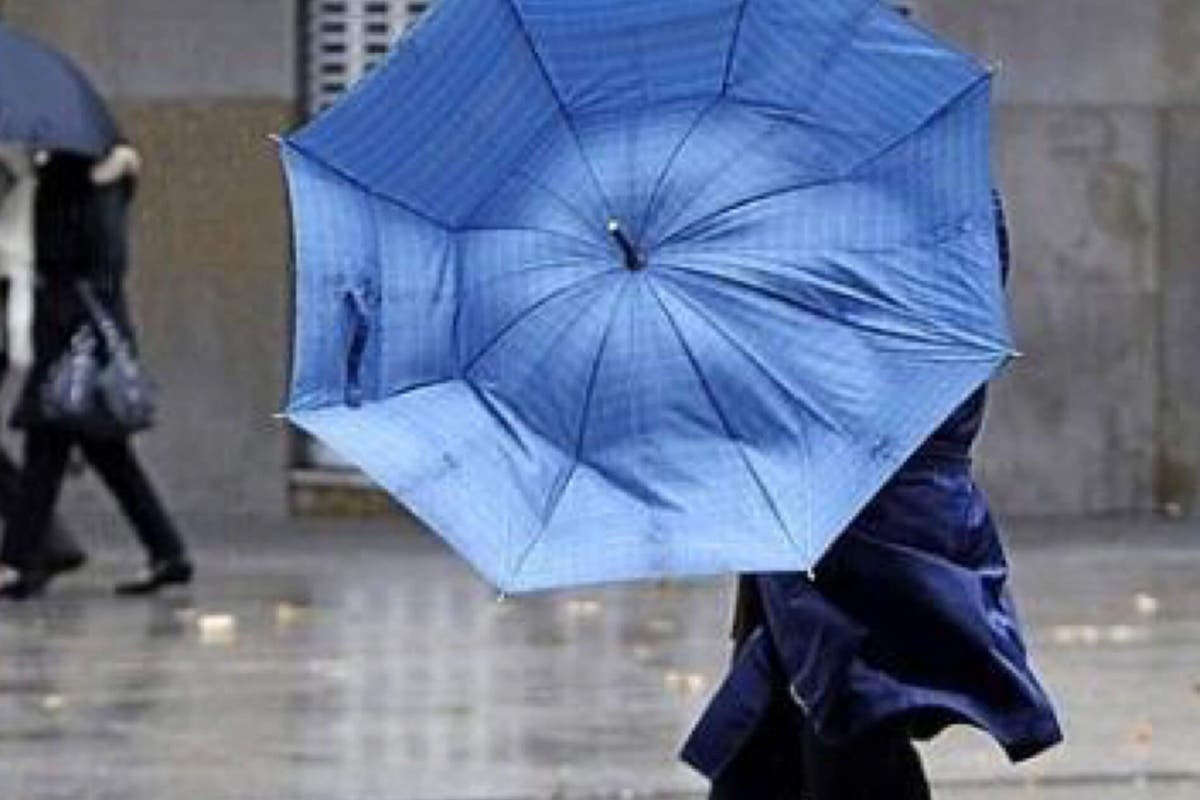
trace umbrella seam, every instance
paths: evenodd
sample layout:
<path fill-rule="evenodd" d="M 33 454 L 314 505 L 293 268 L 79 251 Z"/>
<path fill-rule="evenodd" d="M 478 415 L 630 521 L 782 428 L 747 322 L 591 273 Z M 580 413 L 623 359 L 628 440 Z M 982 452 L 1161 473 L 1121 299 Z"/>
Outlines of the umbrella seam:
<path fill-rule="evenodd" d="M 846 172 L 844 177 L 850 178 L 858 175 L 902 145 L 924 131 L 946 113 L 974 92 L 982 85 L 988 85 L 991 81 L 991 75 L 985 72 L 978 75 L 960 90 L 931 112 L 914 127 L 882 145 L 878 151 L 857 163 Z"/>
<path fill-rule="evenodd" d="M 729 439 L 737 451 L 744 465 L 760 492 L 768 508 L 776 520 L 787 542 L 798 550 L 803 550 L 789 528 L 760 476 L 750 460 L 741 442 L 715 396 L 714 392 L 695 354 L 684 338 L 676 320 L 667 307 L 653 282 L 648 282 L 648 287 L 671 329 L 701 385 L 709 404 Z"/>
<path fill-rule="evenodd" d="M 837 42 L 830 45 L 828 49 L 815 64 L 815 85 L 811 87 L 808 105 L 804 107 L 804 111 L 810 111 L 824 91 L 832 71 L 831 66 L 843 56 L 860 32 L 873 12 L 881 6 L 881 0 L 865 0 L 862 6 L 848 23 L 844 32 Z"/>
<path fill-rule="evenodd" d="M 644 232 L 647 224 L 650 220 L 661 189 L 685 146 L 695 132 L 703 123 L 720 105 L 721 101 L 727 94 L 735 53 L 743 26 L 749 0 L 742 0 L 725 58 L 721 88 L 708 106 L 701 111 L 668 158 L 656 181 L 641 218 L 639 229 Z"/>
<path fill-rule="evenodd" d="M 688 222 L 685 226 L 666 235 L 658 242 L 659 246 L 667 245 L 691 233 L 698 227 L 720 216 L 772 198 L 820 186 L 833 184 L 847 176 L 834 174 L 817 177 L 798 184 L 794 184 L 782 189 L 765 192 L 728 204 Z M 668 229 L 683 217 L 702 195 L 698 193 L 676 213 L 664 227 Z M 753 139 L 755 144 L 769 136 L 777 135 L 786 123 L 780 121 L 773 124 Z M 710 176 L 710 180 L 721 174 L 728 172 L 737 163 L 741 161 L 743 153 L 738 153 L 736 157 L 726 162 Z"/>
<path fill-rule="evenodd" d="M 670 293 L 686 306 L 699 318 L 732 346 L 773 383 L 795 399 L 799 400 L 811 415 L 833 432 L 848 438 L 850 435 L 847 427 L 835 419 L 819 411 L 816 403 L 809 398 L 798 395 L 762 363 L 760 359 L 743 346 L 727 331 L 699 308 L 698 304 L 687 298 L 686 293 L 682 296 L 677 292 Z M 674 267 L 667 267 L 672 271 L 687 271 Z M 664 291 L 671 291 L 665 287 Z"/>
<path fill-rule="evenodd" d="M 535 272 L 591 268 L 597 263 L 592 259 L 582 256 L 571 259 L 555 261 L 536 262 L 513 271 L 496 274 L 484 279 L 472 283 L 460 289 L 458 296 L 460 302 L 496 282 L 508 278 Z M 575 265 L 575 261 L 583 262 Z"/>
<path fill-rule="evenodd" d="M 663 268 L 673 272 L 687 273 L 733 284 L 753 293 L 765 295 L 791 306 L 796 306 L 817 317 L 845 324 L 862 332 L 891 336 L 934 346 L 952 343 L 970 347 L 980 347 L 980 342 L 957 335 L 939 325 L 923 326 L 929 334 L 941 334 L 942 338 L 927 338 L 886 330 L 879 327 L 855 322 L 842 317 L 834 317 L 781 292 L 775 291 L 767 287 L 739 280 L 727 273 L 717 273 L 702 269 L 671 264 L 665 264 Z M 883 307 L 889 312 L 905 318 L 912 324 L 921 324 L 922 320 L 911 312 L 906 314 L 899 309 Z M 830 281 L 818 287 L 844 297 L 850 293 L 837 291 L 838 283 Z M 739 265 L 740 269 L 771 274 L 765 270 Z"/>
<path fill-rule="evenodd" d="M 585 215 L 564 197 L 544 183 L 528 173 L 524 168 L 514 170 L 513 175 L 517 176 L 536 188 L 540 189 L 560 203 L 573 216 L 586 226 L 590 226 L 592 222 Z"/>
<path fill-rule="evenodd" d="M 726 56 L 723 73 L 721 90 L 718 97 L 725 95 L 728 89 L 737 47 L 739 45 L 749 0 L 742 0 L 735 25 Z"/>
<path fill-rule="evenodd" d="M 506 324 L 463 366 L 462 371 L 464 377 L 477 366 L 478 362 L 518 325 L 549 303 L 562 298 L 563 295 L 577 291 L 586 283 L 624 271 L 620 268 L 614 268 L 573 282 L 551 293 L 520 313 Z"/>
<path fill-rule="evenodd" d="M 899 339 L 925 345 L 934 350 L 943 350 L 952 344 L 983 352 L 973 355 L 967 355 L 957 358 L 921 359 L 931 361 L 952 361 L 971 362 L 993 359 L 999 352 L 1007 353 L 1011 350 L 1005 345 L 971 337 L 959 335 L 941 326 L 928 327 L 927 333 L 941 334 L 943 338 L 927 338 L 891 331 L 875 326 L 852 322 L 844 318 L 827 315 L 789 296 L 765 287 L 737 280 L 728 274 L 719 274 L 677 265 L 666 264 L 661 268 L 670 272 L 688 273 L 734 284 L 748 291 L 768 296 L 788 305 L 795 306 L 818 317 L 843 324 L 868 334 L 892 336 Z M 888 348 L 880 348 L 888 352 L 913 352 L 900 347 Z"/>
<path fill-rule="evenodd" d="M 543 510 L 541 527 L 518 558 L 509 580 L 514 584 L 533 550 L 542 539 L 548 530 L 555 514 L 582 460 L 583 444 L 585 438 L 595 384 L 603 358 L 622 300 L 631 282 L 625 282 L 613 301 L 602 337 L 593 360 L 587 387 L 584 394 L 584 406 L 582 410 L 576 440 L 574 457 L 565 477 L 553 490 L 547 501 L 548 508 Z"/>
<path fill-rule="evenodd" d="M 301 155 L 352 184 L 368 195 L 391 203 L 403 210 L 427 222 L 437 228 L 448 233 L 454 232 L 454 228 L 404 200 L 369 187 L 365 182 L 343 167 L 332 163 L 323 158 L 306 146 L 299 143 L 295 138 L 288 137 L 282 140 L 282 145 L 291 148 Z"/>
<path fill-rule="evenodd" d="M 498 0 L 502 4 L 509 8 L 518 27 L 543 78 L 567 129 L 575 142 L 581 159 L 587 169 L 606 211 L 606 216 L 611 216 L 610 203 L 593 165 L 589 159 L 581 137 L 573 122 L 565 104 L 540 52 L 535 43 L 531 32 L 517 4 L 517 0 Z"/>
<path fill-rule="evenodd" d="M 851 439 L 849 429 L 838 420 L 819 411 L 817 403 L 810 398 L 796 394 L 786 385 L 752 353 L 700 308 L 698 304 L 688 299 L 685 294 L 680 295 L 672 291 L 669 286 L 664 286 L 663 290 L 669 292 L 740 353 L 763 375 L 790 396 L 798 400 L 814 418 L 831 430 L 846 439 Z M 814 552 L 812 537 L 814 528 L 813 493 L 811 474 L 806 472 L 799 480 L 804 497 L 803 506 L 806 520 L 805 537 L 806 552 Z M 806 458 L 810 458 L 813 451 L 811 439 L 806 428 L 800 425 L 799 430 L 800 443 Z M 794 544 L 797 544 L 785 525 L 785 530 Z"/>
<path fill-rule="evenodd" d="M 916 126 L 882 145 L 879 150 L 855 164 L 847 170 L 823 177 L 819 179 L 766 192 L 728 204 L 690 222 L 684 227 L 663 238 L 658 245 L 668 244 L 691 231 L 698 226 L 730 212 L 758 203 L 814 187 L 851 179 L 859 175 L 894 150 L 927 128 L 948 110 L 972 92 L 981 84 L 990 82 L 991 76 L 983 73 L 932 112 Z M 694 202 L 685 206 L 667 225 L 674 224 Z M 760 138 L 774 132 L 780 122 L 760 134 Z M 722 171 L 729 169 L 738 158 L 726 163 Z"/>
<path fill-rule="evenodd" d="M 519 226 L 501 226 L 497 227 L 479 226 L 448 228 L 447 232 L 454 234 L 491 233 L 518 232 L 537 233 L 562 238 L 598 249 L 603 249 L 596 241 L 560 231 L 542 228 L 535 228 Z"/>
<path fill-rule="evenodd" d="M 667 178 L 687 143 L 695 132 L 720 104 L 723 95 L 723 91 L 704 109 L 698 114 L 689 129 L 681 139 L 665 163 L 663 168 L 655 182 L 655 184 L 642 215 L 639 225 L 639 230 L 645 235 L 647 226 L 653 216 L 654 209 Z"/>

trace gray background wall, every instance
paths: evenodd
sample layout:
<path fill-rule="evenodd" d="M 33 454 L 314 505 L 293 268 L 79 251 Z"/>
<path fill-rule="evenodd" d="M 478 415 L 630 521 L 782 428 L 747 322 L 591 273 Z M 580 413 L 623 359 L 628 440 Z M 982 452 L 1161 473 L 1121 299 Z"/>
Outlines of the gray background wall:
<path fill-rule="evenodd" d="M 1027 356 L 1000 384 L 982 458 L 983 478 L 1001 506 L 1014 513 L 1069 514 L 1158 509 L 1195 513 L 1200 468 L 1200 234 L 1200 2 L 1190 0 L 921 0 L 918 11 L 925 20 L 957 41 L 999 63 L 996 157 L 1001 183 L 1009 199 L 1015 237 L 1014 313 Z"/>
<path fill-rule="evenodd" d="M 1015 239 L 1014 307 L 1025 357 L 999 383 L 981 460 L 984 482 L 1003 510 L 1021 514 L 1090 514 L 1163 509 L 1194 514 L 1200 489 L 1200 231 L 1200 1 L 1188 0 L 917 0 L 918 16 L 968 47 L 999 62 L 996 162 L 1009 203 Z M 289 127 L 298 107 L 297 5 L 290 0 L 5 0 L 9 20 L 39 32 L 78 56 L 113 97 L 129 133 L 146 153 L 148 168 L 140 204 L 133 291 L 148 356 L 166 387 L 167 418 L 144 445 L 177 507 L 186 511 L 284 512 L 288 437 L 269 417 L 280 397 L 286 348 L 286 221 L 278 172 L 264 135 Z"/>
<path fill-rule="evenodd" d="M 173 506 L 183 512 L 285 513 L 288 442 L 282 425 L 272 418 L 281 400 L 287 325 L 287 227 L 281 179 L 269 134 L 288 129 L 296 121 L 297 0 L 6 0 L 3 11 L 10 22 L 37 33 L 76 56 L 113 101 L 126 134 L 143 151 L 146 167 L 138 199 L 131 292 L 146 358 L 164 389 L 162 425 L 140 442 Z M 110 505 L 89 480 L 75 487 L 70 500 L 87 508 Z"/>

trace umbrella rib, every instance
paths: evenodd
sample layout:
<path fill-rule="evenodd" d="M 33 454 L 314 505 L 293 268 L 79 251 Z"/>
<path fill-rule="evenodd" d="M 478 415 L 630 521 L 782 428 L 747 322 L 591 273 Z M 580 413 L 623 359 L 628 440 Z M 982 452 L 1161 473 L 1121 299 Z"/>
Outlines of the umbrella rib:
<path fill-rule="evenodd" d="M 756 370 L 791 397 L 800 402 L 811 416 L 833 432 L 845 436 L 847 432 L 845 426 L 826 413 L 822 412 L 811 398 L 798 393 L 786 384 L 754 354 L 731 335 L 727 330 L 699 308 L 698 304 L 689 299 L 685 293 L 671 292 L 674 297 L 689 308 L 695 315 L 752 364 Z M 664 269 L 682 272 L 689 272 L 689 270 L 668 266 Z"/>
<path fill-rule="evenodd" d="M 699 226 L 720 216 L 765 201 L 819 186 L 853 178 L 886 156 L 914 136 L 925 130 L 948 109 L 975 90 L 979 85 L 991 79 L 986 72 L 941 105 L 915 127 L 885 143 L 876 151 L 846 170 L 812 181 L 784 187 L 749 197 L 715 210 L 691 222 L 685 227 L 665 237 L 660 244 L 666 244 L 679 239 Z M 672 221 L 677 220 L 690 205 L 688 205 Z M 732 161 L 725 169 L 732 166 Z"/>
<path fill-rule="evenodd" d="M 691 222 L 685 227 L 661 239 L 660 246 L 677 240 L 701 225 L 727 213 L 778 197 L 819 186 L 853 178 L 913 137 L 926 129 L 948 109 L 975 90 L 979 85 L 990 80 L 990 76 L 985 72 L 939 106 L 915 127 L 884 143 L 878 150 L 846 169 L 818 179 L 758 194 L 717 209 Z M 677 213 L 668 226 L 680 218 L 693 203 L 689 203 Z M 774 132 L 782 122 L 770 127 L 760 135 L 759 140 Z M 734 158 L 721 171 L 729 170 L 738 160 Z"/>
<path fill-rule="evenodd" d="M 488 340 L 484 345 L 462 368 L 462 374 L 465 376 L 473 370 L 480 360 L 517 327 L 535 313 L 550 303 L 560 299 L 565 295 L 580 291 L 587 284 L 602 278 L 608 277 L 616 273 L 624 272 L 623 268 L 615 267 L 593 275 L 572 282 L 556 290 L 520 312 Z"/>
<path fill-rule="evenodd" d="M 458 295 L 460 301 L 471 296 L 484 288 L 504 279 L 540 272 L 561 270 L 594 268 L 596 262 L 589 258 L 581 256 L 577 258 L 557 261 L 538 262 L 510 272 L 501 273 L 470 284 L 462 289 Z"/>
<path fill-rule="evenodd" d="M 660 247 L 684 238 L 697 228 L 720 216 L 778 197 L 807 190 L 820 186 L 831 184 L 847 176 L 836 175 L 823 175 L 823 176 L 743 198 L 699 217 L 680 229 L 669 234 L 661 240 Z M 676 214 L 670 224 L 674 223 L 692 206 L 690 202 Z M 782 122 L 763 132 L 762 139 L 769 134 L 775 134 Z M 734 159 L 726 165 L 722 172 L 729 170 L 738 159 Z"/>
<path fill-rule="evenodd" d="M 481 388 L 471 380 L 465 378 L 463 382 L 474 395 L 480 404 L 492 419 L 496 421 L 514 443 L 524 456 L 529 457 L 529 449 L 524 440 L 505 414 L 501 413 L 499 405 L 490 393 Z"/>
<path fill-rule="evenodd" d="M 722 87 L 720 93 L 722 97 L 728 90 L 737 46 L 738 46 L 743 28 L 749 0 L 742 0 L 729 46 L 723 71 Z"/>
<path fill-rule="evenodd" d="M 594 220 L 590 220 L 564 197 L 552 188 L 536 178 L 523 169 L 519 169 L 513 174 L 526 181 L 530 185 L 544 192 L 558 203 L 577 219 L 585 225 L 585 229 L 594 227 Z"/>
<path fill-rule="evenodd" d="M 446 229 L 451 233 L 458 234 L 485 233 L 504 233 L 508 232 L 519 233 L 536 233 L 551 236 L 586 245 L 597 250 L 602 249 L 596 241 L 560 231 L 547 229 L 518 226 L 502 226 L 498 227 L 480 226 L 470 226 Z M 607 253 L 607 249 L 602 251 Z"/>
<path fill-rule="evenodd" d="M 975 91 L 980 85 L 990 82 L 991 77 L 990 73 L 984 72 L 973 80 L 935 109 L 915 127 L 908 131 L 883 144 L 876 152 L 860 161 L 847 171 L 846 176 L 851 177 L 858 174 L 886 156 L 904 143 L 927 129 L 949 109 Z"/>
<path fill-rule="evenodd" d="M 700 364 L 696 355 L 685 339 L 674 316 L 664 302 L 657 288 L 652 282 L 647 282 L 652 294 L 703 389 L 706 399 L 716 415 L 726 435 L 736 448 L 744 466 L 756 485 L 789 544 L 800 550 L 800 544 L 793 535 L 765 484 L 749 457 L 720 404 L 710 383 Z"/>
<path fill-rule="evenodd" d="M 928 336 L 923 336 L 891 330 L 878 326 L 831 316 L 815 306 L 801 302 L 798 298 L 756 283 L 740 279 L 731 271 L 713 271 L 700 267 L 663 262 L 663 269 L 692 275 L 730 284 L 740 289 L 769 297 L 814 315 L 833 320 L 869 334 L 890 336 L 934 348 L 954 345 L 991 352 L 997 348 L 996 342 L 965 335 L 937 322 L 925 319 L 903 304 L 867 304 L 885 310 L 921 329 Z M 840 297 L 861 301 L 861 297 L 837 282 L 810 275 L 809 279 L 818 288 Z M 736 269 L 771 277 L 772 273 L 768 270 L 738 262 Z M 884 248 L 861 251 L 879 254 L 889 251 Z M 780 263 L 791 266 L 786 260 Z"/>
<path fill-rule="evenodd" d="M 572 463 L 561 480 L 556 483 L 552 490 L 542 514 L 542 523 L 538 531 L 526 546 L 517 560 L 511 574 L 514 579 L 520 573 L 535 547 L 542 539 L 549 528 L 555 514 L 581 462 L 584 440 L 587 428 L 595 385 L 603 359 L 623 297 L 628 290 L 629 282 L 625 282 L 613 301 L 602 337 L 593 358 L 587 386 L 584 395 L 584 406 L 581 412 Z"/>
<path fill-rule="evenodd" d="M 717 96 L 710 104 L 699 112 L 692 124 L 678 143 L 665 163 L 657 178 L 653 189 L 644 209 L 639 225 L 639 230 L 645 231 L 646 225 L 651 218 L 654 209 L 659 200 L 659 196 L 667 178 L 688 141 L 700 126 L 720 104 L 721 95 Z"/>
<path fill-rule="evenodd" d="M 394 196 L 382 193 L 366 184 L 362 180 L 345 169 L 326 160 L 292 138 L 283 139 L 285 144 L 311 161 L 334 173 L 359 189 L 369 196 L 386 201 L 446 232 L 454 232 L 451 227 L 403 200 Z"/>
<path fill-rule="evenodd" d="M 728 90 L 736 48 L 740 39 L 749 0 L 742 0 L 726 55 L 721 88 L 717 95 L 709 105 L 701 111 L 668 158 L 658 176 L 640 221 L 639 230 L 644 230 L 658 200 L 659 194 L 670 172 L 682 151 L 695 132 L 719 105 Z"/>
<path fill-rule="evenodd" d="M 927 345 L 937 345 L 946 343 L 888 330 L 839 317 L 835 317 L 809 304 L 800 302 L 798 298 L 773 290 L 768 287 L 739 279 L 728 273 L 718 273 L 692 267 L 687 267 L 675 264 L 664 264 L 663 269 L 707 278 L 720 282 L 730 284 L 743 290 L 768 297 L 818 317 L 849 326 L 866 333 L 881 335 L 885 334 Z M 953 336 L 947 331 L 938 328 L 937 332 L 945 335 L 957 343 L 971 345 L 975 343 Z M 836 284 L 827 284 L 819 287 L 837 295 Z M 920 320 L 890 309 L 899 316 L 908 316 L 910 320 L 916 324 Z M 738 266 L 741 270 L 760 271 L 752 267 Z"/>
<path fill-rule="evenodd" d="M 523 16 L 515 0 L 501 0 L 509 8 L 536 64 L 558 109 L 563 122 L 576 144 L 581 159 L 588 171 L 598 195 L 606 209 L 606 216 L 611 216 L 608 199 L 593 165 L 588 158 L 581 137 L 573 122 L 535 42 Z"/>

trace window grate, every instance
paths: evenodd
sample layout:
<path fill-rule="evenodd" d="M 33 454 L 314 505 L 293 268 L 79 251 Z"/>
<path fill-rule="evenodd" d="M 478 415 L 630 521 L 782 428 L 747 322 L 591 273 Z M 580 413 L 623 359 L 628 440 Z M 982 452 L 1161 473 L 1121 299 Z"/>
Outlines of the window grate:
<path fill-rule="evenodd" d="M 413 23 L 426 9 L 433 0 L 308 0 L 309 15 L 306 36 L 306 82 L 307 88 L 306 103 L 309 113 L 315 114 L 332 104 L 349 87 L 383 58 L 397 34 Z"/>

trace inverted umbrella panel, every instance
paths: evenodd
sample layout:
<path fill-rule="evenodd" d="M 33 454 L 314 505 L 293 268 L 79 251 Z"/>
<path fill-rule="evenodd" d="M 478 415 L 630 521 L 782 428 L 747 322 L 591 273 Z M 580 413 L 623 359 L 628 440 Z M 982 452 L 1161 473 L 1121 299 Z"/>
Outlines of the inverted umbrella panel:
<path fill-rule="evenodd" d="M 570 0 L 442 0 L 370 79 L 283 145 L 295 219 L 298 322 L 290 415 L 407 503 L 496 584 L 509 591 L 663 575 L 806 569 L 926 435 L 1012 353 L 997 265 L 988 155 L 988 74 L 974 60 L 932 39 L 882 4 L 857 0 Z"/>

